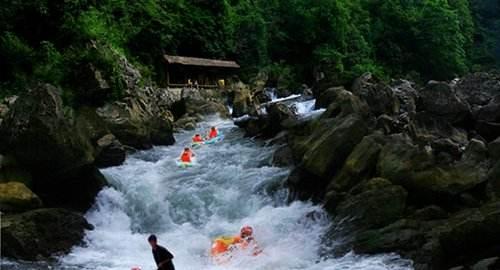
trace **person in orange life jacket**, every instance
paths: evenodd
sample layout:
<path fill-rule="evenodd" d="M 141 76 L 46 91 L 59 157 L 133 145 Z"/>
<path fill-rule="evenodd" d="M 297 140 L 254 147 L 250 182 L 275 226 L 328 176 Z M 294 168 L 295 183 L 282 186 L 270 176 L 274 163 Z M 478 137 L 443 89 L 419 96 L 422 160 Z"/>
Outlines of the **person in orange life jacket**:
<path fill-rule="evenodd" d="M 210 139 L 214 138 L 218 136 L 218 132 L 216 128 L 217 127 L 211 127 L 211 128 L 208 134 L 208 139 Z"/>
<path fill-rule="evenodd" d="M 253 228 L 249 226 L 244 226 L 240 231 L 240 235 L 234 237 L 234 244 L 232 245 L 238 245 L 236 246 L 245 249 L 249 247 L 249 246 L 253 247 L 253 255 L 255 256 L 262 252 L 262 251 L 258 246 L 256 241 L 253 236 Z"/>
<path fill-rule="evenodd" d="M 193 151 L 190 148 L 186 147 L 182 153 L 180 157 L 180 160 L 183 162 L 192 162 L 192 157 L 196 156 L 195 155 Z"/>
<path fill-rule="evenodd" d="M 254 230 L 249 226 L 244 226 L 241 230 L 239 235 L 227 237 L 221 237 L 215 240 L 212 246 L 211 251 L 211 255 L 214 257 L 218 257 L 219 255 L 223 255 L 230 251 L 244 250 L 250 247 L 253 248 L 253 255 L 255 256 L 262 252 L 262 251 L 258 246 L 255 240 L 252 235 Z M 223 262 L 222 260 L 218 262 Z"/>
<path fill-rule="evenodd" d="M 201 135 L 199 134 L 195 134 L 195 135 L 192 139 L 192 140 L 194 143 L 198 143 L 203 142 L 203 139 Z"/>

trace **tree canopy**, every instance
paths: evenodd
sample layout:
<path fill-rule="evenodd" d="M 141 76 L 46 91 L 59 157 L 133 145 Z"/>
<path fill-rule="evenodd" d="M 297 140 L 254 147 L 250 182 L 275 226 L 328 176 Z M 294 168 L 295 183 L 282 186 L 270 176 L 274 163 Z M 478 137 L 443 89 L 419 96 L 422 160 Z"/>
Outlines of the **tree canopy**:
<path fill-rule="evenodd" d="M 500 10 L 498 1 L 491 0 L 297 0 L 100 0 L 30 1 L 6 0 L 0 6 L 0 87 L 4 94 L 22 89 L 27 82 L 41 80 L 70 89 L 78 76 L 75 71 L 79 65 L 92 63 L 112 77 L 117 75 L 116 55 L 127 56 L 153 80 L 160 83 L 163 79 L 162 53 L 213 58 L 235 59 L 242 65 L 242 78 L 248 78 L 263 70 L 276 73 L 284 73 L 294 81 L 309 83 L 313 81 L 315 72 L 321 71 L 332 84 L 345 84 L 367 70 L 384 77 L 413 75 L 426 79 L 448 79 L 469 71 L 498 66 L 500 37 Z M 101 44 L 99 51 L 88 44 Z M 119 89 L 117 82 L 113 87 Z"/>

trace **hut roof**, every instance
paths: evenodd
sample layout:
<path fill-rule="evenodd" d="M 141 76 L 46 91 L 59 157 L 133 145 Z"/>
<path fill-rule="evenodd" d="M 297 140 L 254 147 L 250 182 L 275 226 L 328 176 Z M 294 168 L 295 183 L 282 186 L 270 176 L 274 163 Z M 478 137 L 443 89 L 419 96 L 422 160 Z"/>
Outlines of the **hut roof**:
<path fill-rule="evenodd" d="M 222 60 L 210 59 L 191 57 L 164 55 L 165 60 L 170 64 L 175 64 L 195 66 L 217 67 L 234 68 L 239 68 L 240 66 L 234 61 Z"/>

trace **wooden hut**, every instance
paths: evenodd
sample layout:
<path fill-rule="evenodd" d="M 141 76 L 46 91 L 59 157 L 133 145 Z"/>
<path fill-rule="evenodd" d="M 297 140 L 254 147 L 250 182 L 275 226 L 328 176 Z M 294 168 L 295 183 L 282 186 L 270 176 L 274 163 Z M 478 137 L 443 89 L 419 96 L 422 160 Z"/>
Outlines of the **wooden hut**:
<path fill-rule="evenodd" d="M 208 59 L 191 57 L 164 55 L 164 59 L 166 60 L 166 78 L 168 87 L 189 87 L 212 88 L 223 87 L 228 78 L 236 72 L 240 67 L 235 61 Z"/>

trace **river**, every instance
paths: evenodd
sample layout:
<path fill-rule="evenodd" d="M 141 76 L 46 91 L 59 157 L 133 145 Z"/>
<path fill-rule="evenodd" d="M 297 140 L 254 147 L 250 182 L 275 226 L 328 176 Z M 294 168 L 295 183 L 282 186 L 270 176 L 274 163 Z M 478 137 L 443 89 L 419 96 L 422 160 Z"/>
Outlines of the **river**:
<path fill-rule="evenodd" d="M 319 255 L 322 243 L 321 237 L 331 225 L 331 219 L 321 207 L 308 202 L 295 201 L 289 204 L 287 190 L 283 185 L 290 169 L 271 166 L 272 155 L 277 146 L 242 136 L 242 132 L 231 121 L 213 117 L 198 125 L 197 132 L 204 132 L 211 126 L 217 126 L 226 137 L 218 144 L 204 146 L 196 150 L 196 166 L 184 169 L 177 167 L 175 161 L 184 146 L 189 145 L 190 138 L 195 131 L 188 131 L 176 134 L 177 144 L 166 147 L 157 147 L 130 155 L 123 165 L 102 170 L 112 186 L 100 192 L 93 207 L 85 214 L 88 220 L 96 229 L 87 232 L 82 246 L 74 247 L 70 253 L 59 258 L 53 263 L 5 263 L 6 269 L 76 269 L 125 270 L 137 266 L 144 270 L 156 269 L 146 237 L 152 233 L 158 236 L 159 244 L 168 248 L 175 256 L 174 262 L 178 270 L 223 269 L 243 269 L 276 270 L 280 269 L 337 270 L 351 269 L 382 270 L 388 269 L 395 270 L 412 269 L 411 262 L 400 258 L 394 254 L 384 254 L 372 256 L 359 256 L 351 253 L 341 258 L 323 258 Z M 208 256 L 212 238 L 221 235 L 235 235 L 242 225 L 252 225 L 255 237 L 264 252 L 258 256 L 240 256 L 221 266 L 216 266 Z M 311 107 L 309 103 L 305 103 L 306 107 Z"/>

